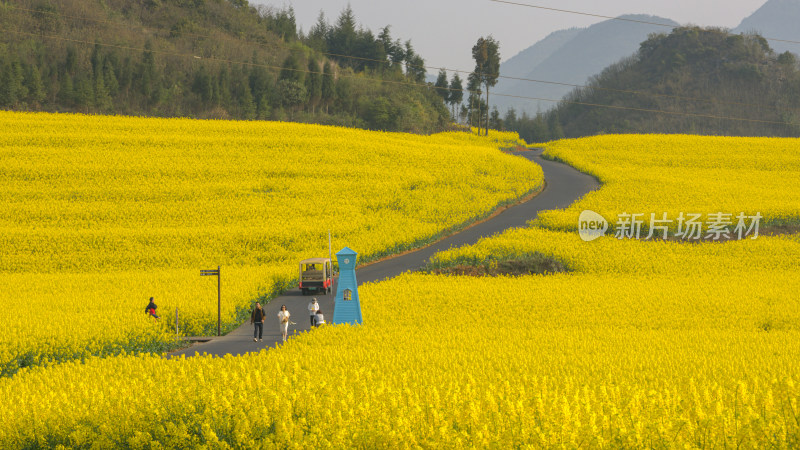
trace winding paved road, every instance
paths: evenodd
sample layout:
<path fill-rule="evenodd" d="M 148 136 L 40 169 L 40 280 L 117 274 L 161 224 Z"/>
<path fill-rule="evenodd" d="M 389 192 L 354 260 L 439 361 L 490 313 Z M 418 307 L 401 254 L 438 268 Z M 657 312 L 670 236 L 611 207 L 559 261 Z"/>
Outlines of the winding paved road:
<path fill-rule="evenodd" d="M 481 238 L 502 232 L 506 229 L 525 226 L 528 221 L 535 219 L 540 211 L 564 208 L 587 193 L 600 187 L 598 181 L 591 176 L 584 174 L 565 164 L 547 160 L 541 158 L 541 150 L 514 153 L 542 166 L 546 182 L 546 188 L 530 200 L 511 206 L 493 217 L 423 248 L 361 267 L 356 270 L 359 283 L 372 282 L 394 277 L 404 272 L 424 267 L 431 256 L 439 251 L 476 243 Z M 312 296 L 303 296 L 297 287 L 270 301 L 265 307 L 266 319 L 264 326 L 263 342 L 253 342 L 253 327 L 248 321 L 227 335 L 174 352 L 171 356 L 206 354 L 221 356 L 227 354 L 243 354 L 278 345 L 281 338 L 278 328 L 277 313 L 285 303 L 296 325 L 290 326 L 290 333 L 308 331 L 310 327 L 307 305 Z M 334 293 L 327 295 L 316 295 L 327 322 L 332 319 Z"/>

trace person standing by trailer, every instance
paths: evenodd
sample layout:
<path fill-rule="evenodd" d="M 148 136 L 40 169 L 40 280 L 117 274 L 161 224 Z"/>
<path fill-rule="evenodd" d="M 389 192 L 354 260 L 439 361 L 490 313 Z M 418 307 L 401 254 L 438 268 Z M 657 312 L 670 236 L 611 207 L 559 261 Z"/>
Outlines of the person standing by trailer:
<path fill-rule="evenodd" d="M 255 307 L 251 314 L 251 322 L 254 326 L 254 337 L 253 341 L 262 341 L 263 328 L 263 324 L 265 319 L 265 313 L 262 307 L 258 301 Z"/>
<path fill-rule="evenodd" d="M 308 308 L 310 316 L 310 322 L 311 326 L 315 326 L 315 316 L 317 312 L 319 309 L 319 305 L 317 299 L 318 298 L 313 298 L 311 302 L 309 303 Z"/>
<path fill-rule="evenodd" d="M 285 342 L 287 338 L 290 314 L 287 309 L 285 305 L 282 305 L 281 309 L 277 314 L 279 321 L 283 341 Z"/>
<path fill-rule="evenodd" d="M 154 297 L 150 297 L 149 302 L 146 308 L 145 312 L 156 319 L 160 319 L 160 318 L 156 313 L 157 306 L 154 302 Z"/>

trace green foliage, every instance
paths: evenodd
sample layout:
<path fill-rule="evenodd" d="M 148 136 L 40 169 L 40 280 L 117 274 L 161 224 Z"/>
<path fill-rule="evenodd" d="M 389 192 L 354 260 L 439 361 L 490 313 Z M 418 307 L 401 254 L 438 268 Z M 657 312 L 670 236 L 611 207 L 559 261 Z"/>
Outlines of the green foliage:
<path fill-rule="evenodd" d="M 266 23 L 266 28 L 279 36 L 284 42 L 289 42 L 295 39 L 297 34 L 297 30 L 295 17 L 293 9 L 289 7 L 264 16 L 264 20 Z"/>
<path fill-rule="evenodd" d="M 386 97 L 378 97 L 371 101 L 368 107 L 366 118 L 369 128 L 376 130 L 389 130 L 394 129 L 397 115 L 391 102 Z"/>
<path fill-rule="evenodd" d="M 278 80 L 288 80 L 302 83 L 304 76 L 304 70 L 295 52 L 289 52 L 289 53 L 283 63 Z"/>
<path fill-rule="evenodd" d="M 450 105 L 454 108 L 462 103 L 464 95 L 463 90 L 463 86 L 462 81 L 458 73 L 455 73 L 452 78 L 450 82 L 449 89 L 450 89 L 447 100 Z M 455 113 L 452 114 L 455 116 Z"/>
<path fill-rule="evenodd" d="M 306 74 L 305 86 L 308 96 L 308 101 L 313 111 L 320 102 L 322 97 L 322 73 L 318 62 L 314 59 L 310 59 L 308 65 L 308 71 Z"/>
<path fill-rule="evenodd" d="M 795 112 L 800 105 L 800 75 L 794 55 L 787 53 L 776 56 L 770 49 L 765 39 L 756 35 L 731 35 L 724 30 L 712 28 L 684 27 L 675 29 L 669 34 L 652 35 L 642 43 L 637 54 L 610 66 L 590 81 L 587 87 L 574 90 L 552 111 L 532 117 L 524 116 L 513 121 L 506 121 L 506 128 L 518 132 L 527 142 L 545 142 L 549 140 L 609 133 L 684 133 L 709 135 L 756 136 L 800 136 L 800 122 Z M 621 108 L 609 108 L 590 106 L 585 104 L 606 105 Z"/>
<path fill-rule="evenodd" d="M 491 35 L 487 38 L 481 37 L 473 47 L 471 52 L 476 63 L 474 71 L 470 75 L 470 81 L 472 85 L 485 86 L 486 90 L 486 107 L 479 109 L 478 129 L 480 130 L 481 117 L 486 117 L 486 133 L 488 136 L 489 118 L 488 106 L 489 102 L 489 88 L 496 85 L 499 75 L 500 61 L 499 44 Z"/>
<path fill-rule="evenodd" d="M 436 93 L 445 101 L 447 101 L 449 97 L 448 83 L 447 74 L 445 69 L 440 69 L 437 79 L 434 85 L 436 89 Z"/>
<path fill-rule="evenodd" d="M 466 256 L 443 262 L 439 260 L 429 263 L 424 270 L 436 274 L 464 275 L 477 276 L 521 276 L 535 274 L 550 274 L 568 272 L 572 271 L 567 264 L 559 258 L 536 251 L 528 252 L 517 255 L 510 255 L 498 257 L 490 256 L 480 262 Z"/>
<path fill-rule="evenodd" d="M 323 69 L 323 74 L 321 88 L 321 99 L 323 103 L 326 107 L 326 112 L 328 106 L 333 100 L 335 95 L 335 91 L 332 67 L 330 63 L 326 62 Z"/>
<path fill-rule="evenodd" d="M 17 56 L 15 55 L 5 57 L 0 65 L 0 104 L 10 106 L 14 106 L 26 97 L 27 93 L 27 87 L 23 84 L 24 74 L 22 65 Z"/>
<path fill-rule="evenodd" d="M 0 14 L 0 27 L 33 30 L 36 35 L 5 34 L 0 41 L 0 108 L 29 110 L 232 119 L 286 119 L 406 131 L 439 132 L 448 115 L 442 99 L 426 86 L 422 58 L 414 53 L 411 45 L 391 36 L 387 25 L 377 35 L 358 24 L 351 8 L 346 8 L 333 26 L 327 23 L 323 14 L 305 37 L 298 30 L 292 8 L 254 7 L 244 0 L 92 0 L 87 2 L 36 0 L 29 10 Z M 392 107 L 387 110 L 399 116 L 405 110 L 396 106 L 412 90 L 419 119 L 397 116 L 376 121 L 374 100 L 383 96 Z M 381 79 L 419 84 L 412 86 L 376 82 Z"/>
<path fill-rule="evenodd" d="M 634 108 L 675 112 L 679 114 L 663 114 L 619 109 L 613 110 L 563 103 L 550 113 L 549 125 L 555 139 L 563 127 L 563 136 L 573 137 L 605 133 L 685 133 L 714 135 L 771 136 L 799 136 L 800 128 L 797 119 L 784 113 L 800 106 L 800 74 L 790 53 L 776 57 L 762 37 L 755 35 L 730 35 L 724 30 L 712 28 L 685 27 L 675 29 L 669 34 L 653 35 L 641 45 L 637 55 L 607 68 L 585 88 L 576 90 L 566 97 L 567 101 L 616 105 Z M 634 95 L 609 89 L 636 91 L 646 93 Z M 703 116 L 726 117 L 751 120 L 729 120 Z M 793 121 L 792 126 L 776 123 Z"/>
<path fill-rule="evenodd" d="M 283 79 L 278 82 L 277 89 L 280 96 L 282 106 L 287 107 L 293 114 L 297 109 L 298 107 L 307 101 L 308 94 L 303 84 L 298 81 L 290 79 Z M 290 115 L 290 121 L 292 118 Z"/>
<path fill-rule="evenodd" d="M 788 51 L 782 53 L 778 56 L 777 61 L 780 64 L 785 65 L 790 67 L 794 67 L 797 63 L 796 56 L 792 53 Z"/>
<path fill-rule="evenodd" d="M 500 117 L 499 111 L 495 105 L 492 110 L 490 114 L 489 123 L 489 127 L 496 130 L 503 130 L 503 121 Z"/>
<path fill-rule="evenodd" d="M 39 69 L 34 65 L 28 65 L 25 76 L 24 84 L 28 89 L 28 96 L 31 102 L 35 104 L 39 104 L 45 100 L 46 96 L 46 89 L 42 80 Z"/>

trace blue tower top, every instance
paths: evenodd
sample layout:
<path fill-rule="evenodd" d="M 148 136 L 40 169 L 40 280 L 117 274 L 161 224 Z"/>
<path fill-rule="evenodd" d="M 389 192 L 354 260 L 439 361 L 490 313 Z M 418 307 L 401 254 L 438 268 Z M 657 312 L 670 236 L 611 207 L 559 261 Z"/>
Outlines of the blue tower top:
<path fill-rule="evenodd" d="M 333 323 L 336 324 L 348 323 L 353 324 L 362 324 L 362 317 L 358 292 L 358 285 L 355 272 L 355 268 L 357 261 L 357 253 L 348 247 L 345 247 L 336 253 L 340 271 L 334 303 Z"/>
<path fill-rule="evenodd" d="M 357 253 L 348 247 L 345 247 L 336 253 L 337 259 L 339 265 L 340 271 L 346 269 L 354 269 L 356 265 L 357 259 Z"/>

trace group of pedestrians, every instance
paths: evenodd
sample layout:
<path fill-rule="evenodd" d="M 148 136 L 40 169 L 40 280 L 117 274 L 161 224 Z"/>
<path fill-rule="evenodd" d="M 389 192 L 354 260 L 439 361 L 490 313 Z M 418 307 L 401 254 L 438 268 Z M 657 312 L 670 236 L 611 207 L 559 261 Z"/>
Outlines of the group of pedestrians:
<path fill-rule="evenodd" d="M 321 311 L 318 302 L 316 298 L 313 298 L 311 302 L 309 303 L 308 308 L 310 316 L 310 322 L 311 326 L 317 327 L 325 323 L 324 316 Z"/>
<path fill-rule="evenodd" d="M 262 341 L 263 329 L 263 325 L 266 318 L 266 313 L 261 305 L 258 301 L 255 307 L 251 314 L 251 322 L 254 326 L 254 342 Z M 296 324 L 290 320 L 291 314 L 287 309 L 286 305 L 282 305 L 280 310 L 277 314 L 283 342 L 287 339 L 289 324 Z M 317 299 L 314 297 L 308 306 L 310 317 L 311 325 L 317 327 L 325 323 L 324 317 L 320 309 Z"/>
<path fill-rule="evenodd" d="M 263 331 L 263 326 L 266 318 L 266 314 L 260 302 L 257 302 L 254 309 L 251 314 L 251 322 L 254 326 L 254 342 L 262 341 Z M 311 326 L 318 327 L 325 323 L 324 317 L 320 309 L 317 299 L 314 297 L 308 306 Z M 291 315 L 286 306 L 282 305 L 281 309 L 278 313 L 279 326 L 282 334 L 282 340 L 285 342 L 287 338 L 289 324 L 296 324 L 290 320 Z M 160 317 L 156 313 L 157 306 L 154 302 L 154 298 L 151 296 L 145 311 L 149 316 L 154 317 L 157 321 Z"/>

